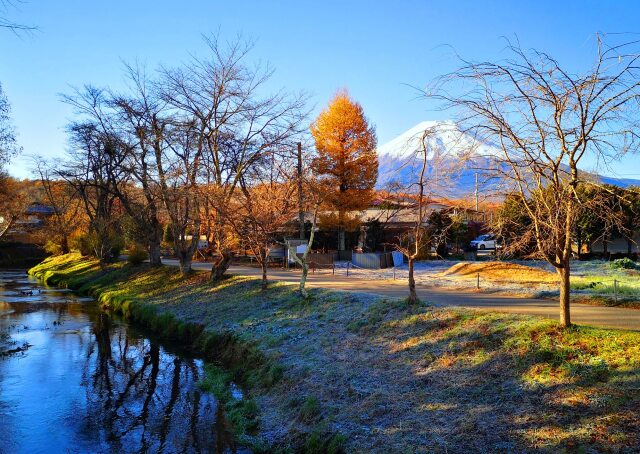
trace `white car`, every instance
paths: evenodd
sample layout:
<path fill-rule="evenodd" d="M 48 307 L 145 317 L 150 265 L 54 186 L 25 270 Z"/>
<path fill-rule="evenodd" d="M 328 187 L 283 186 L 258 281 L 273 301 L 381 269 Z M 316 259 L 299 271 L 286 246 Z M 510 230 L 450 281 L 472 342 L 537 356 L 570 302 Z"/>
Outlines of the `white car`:
<path fill-rule="evenodd" d="M 470 242 L 471 247 L 479 250 L 492 249 L 496 249 L 497 245 L 496 236 L 493 234 L 485 234 L 478 237 Z"/>

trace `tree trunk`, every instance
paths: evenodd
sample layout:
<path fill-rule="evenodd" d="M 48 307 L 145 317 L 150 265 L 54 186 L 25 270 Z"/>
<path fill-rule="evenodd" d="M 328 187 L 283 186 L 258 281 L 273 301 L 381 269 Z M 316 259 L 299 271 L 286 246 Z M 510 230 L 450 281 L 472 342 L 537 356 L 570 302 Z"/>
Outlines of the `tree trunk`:
<path fill-rule="evenodd" d="M 210 274 L 210 281 L 215 282 L 221 280 L 231 264 L 233 257 L 233 253 L 229 251 L 223 251 L 217 261 L 212 264 L 212 268 Z"/>
<path fill-rule="evenodd" d="M 308 293 L 305 288 L 308 273 L 308 269 L 309 269 L 307 260 L 314 241 L 316 224 L 316 215 L 318 211 L 314 212 L 314 216 L 311 228 L 310 235 L 309 239 L 302 257 L 302 259 L 298 258 L 296 253 L 294 256 L 294 260 L 302 266 L 302 272 L 301 277 L 299 285 L 299 289 L 301 297 L 306 298 L 308 297 Z"/>
<path fill-rule="evenodd" d="M 1 230 L 0 231 L 0 238 L 4 236 L 4 234 L 8 232 L 9 230 L 13 225 L 16 219 L 14 216 L 12 216 L 6 226 Z"/>
<path fill-rule="evenodd" d="M 345 232 L 344 230 L 341 226 L 338 231 L 338 250 L 343 252 L 346 248 L 345 243 Z"/>
<path fill-rule="evenodd" d="M 66 254 L 70 252 L 69 242 L 68 237 L 65 233 L 62 237 L 61 242 L 61 250 L 62 254 Z"/>
<path fill-rule="evenodd" d="M 267 290 L 267 267 L 268 263 L 267 261 L 267 257 L 263 257 L 261 261 L 262 277 L 261 288 L 262 292 Z"/>
<path fill-rule="evenodd" d="M 179 258 L 179 268 L 182 275 L 184 276 L 192 272 L 192 256 L 189 254 L 181 251 L 178 258 Z"/>
<path fill-rule="evenodd" d="M 559 298 L 560 312 L 560 324 L 565 327 L 569 327 L 571 325 L 570 312 L 570 265 L 569 260 L 564 260 L 564 268 L 558 268 L 558 273 L 560 276 L 560 294 Z"/>
<path fill-rule="evenodd" d="M 413 305 L 418 303 L 418 299 L 416 291 L 416 285 L 414 277 L 414 258 L 409 256 L 408 263 L 408 276 L 409 292 L 408 303 Z"/>
<path fill-rule="evenodd" d="M 578 260 L 582 260 L 582 249 L 583 243 L 580 234 L 578 234 L 577 239 L 577 254 Z"/>
<path fill-rule="evenodd" d="M 155 241 L 151 241 L 149 245 L 149 261 L 151 266 L 162 266 L 161 257 L 161 251 L 160 242 Z"/>
<path fill-rule="evenodd" d="M 300 281 L 299 286 L 300 295 L 304 298 L 308 298 L 308 293 L 305 288 L 306 281 L 308 273 L 308 265 L 305 259 L 302 264 L 302 273 Z"/>
<path fill-rule="evenodd" d="M 161 225 L 157 220 L 153 220 L 150 235 L 148 239 L 149 259 L 151 266 L 162 266 L 161 255 L 161 244 L 163 236 L 163 229 Z"/>

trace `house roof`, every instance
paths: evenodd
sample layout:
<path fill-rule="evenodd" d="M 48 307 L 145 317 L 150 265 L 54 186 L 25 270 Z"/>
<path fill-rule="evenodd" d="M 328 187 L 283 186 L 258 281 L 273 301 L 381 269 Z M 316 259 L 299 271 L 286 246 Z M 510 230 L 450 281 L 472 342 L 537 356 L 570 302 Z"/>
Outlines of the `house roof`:
<path fill-rule="evenodd" d="M 25 214 L 31 214 L 52 215 L 55 213 L 55 208 L 51 206 L 39 203 L 33 203 L 25 209 Z"/>

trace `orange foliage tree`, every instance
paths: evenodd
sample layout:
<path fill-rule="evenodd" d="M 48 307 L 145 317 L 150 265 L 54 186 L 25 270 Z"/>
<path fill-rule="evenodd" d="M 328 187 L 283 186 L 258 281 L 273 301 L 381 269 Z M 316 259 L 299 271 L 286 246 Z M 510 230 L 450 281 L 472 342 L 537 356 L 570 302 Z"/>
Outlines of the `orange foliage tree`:
<path fill-rule="evenodd" d="M 65 254 L 70 252 L 70 241 L 75 236 L 80 236 L 82 232 L 88 230 L 88 220 L 82 208 L 82 200 L 71 185 L 65 181 L 54 178 L 55 172 L 53 164 L 45 161 L 41 158 L 35 157 L 35 171 L 40 177 L 38 184 L 41 194 L 41 202 L 53 208 L 53 214 L 46 221 L 43 229 L 40 229 L 40 240 L 44 245 L 48 252 Z"/>
<path fill-rule="evenodd" d="M 278 245 L 286 230 L 286 224 L 295 219 L 297 204 L 294 196 L 296 187 L 292 179 L 287 177 L 279 168 L 276 175 L 272 173 L 270 179 L 256 179 L 251 186 L 245 183 L 241 184 L 241 191 L 229 200 L 224 212 L 225 218 L 237 235 L 251 251 L 262 268 L 262 282 L 261 287 L 263 291 L 267 289 L 267 269 L 271 250 Z"/>
<path fill-rule="evenodd" d="M 0 239 L 9 232 L 16 222 L 24 213 L 29 204 L 35 200 L 33 186 L 29 180 L 19 180 L 1 172 L 0 174 Z"/>
<path fill-rule="evenodd" d="M 376 151 L 377 140 L 374 127 L 369 124 L 361 105 L 353 100 L 345 90 L 338 93 L 311 126 L 311 133 L 314 138 L 318 155 L 313 161 L 312 166 L 315 173 L 325 178 L 334 189 L 327 197 L 328 205 L 337 212 L 337 226 L 339 234 L 339 250 L 345 250 L 345 228 L 349 223 L 349 214 L 355 211 L 361 211 L 368 207 L 373 197 L 378 174 L 378 161 Z"/>

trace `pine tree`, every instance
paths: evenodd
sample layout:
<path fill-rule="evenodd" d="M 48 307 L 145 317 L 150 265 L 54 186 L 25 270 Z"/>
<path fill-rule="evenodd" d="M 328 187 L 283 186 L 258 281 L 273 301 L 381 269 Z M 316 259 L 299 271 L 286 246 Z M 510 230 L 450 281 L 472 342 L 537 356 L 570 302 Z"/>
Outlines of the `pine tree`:
<path fill-rule="evenodd" d="M 369 206 L 374 194 L 374 189 L 378 174 L 378 161 L 375 148 L 377 141 L 374 127 L 369 124 L 361 105 L 353 100 L 346 91 L 341 91 L 334 97 L 327 108 L 322 112 L 311 126 L 311 130 L 318 154 L 312 165 L 315 173 L 325 178 L 335 190 L 328 198 L 328 202 L 338 215 L 337 219 L 339 235 L 339 250 L 345 250 L 344 230 L 351 212 L 364 210 Z"/>

